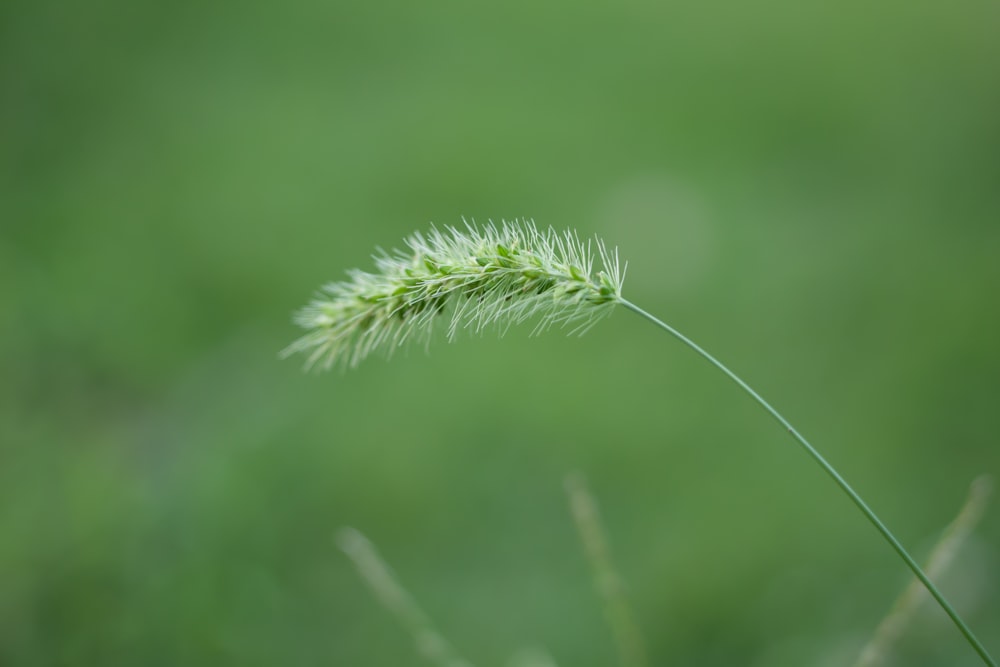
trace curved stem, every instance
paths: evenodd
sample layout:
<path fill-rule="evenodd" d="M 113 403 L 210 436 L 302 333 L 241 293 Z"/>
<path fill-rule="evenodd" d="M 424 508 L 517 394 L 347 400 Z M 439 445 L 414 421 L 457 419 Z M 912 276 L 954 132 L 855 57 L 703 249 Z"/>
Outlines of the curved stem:
<path fill-rule="evenodd" d="M 923 584 L 986 664 L 992 667 L 997 667 L 996 663 L 971 630 L 907 551 L 858 494 L 823 456 L 779 413 L 753 389 L 718 360 L 674 328 L 620 296 L 618 301 L 627 309 L 645 318 L 666 331 L 692 349 L 731 379 L 778 421 L 849 497 L 904 561 Z"/>

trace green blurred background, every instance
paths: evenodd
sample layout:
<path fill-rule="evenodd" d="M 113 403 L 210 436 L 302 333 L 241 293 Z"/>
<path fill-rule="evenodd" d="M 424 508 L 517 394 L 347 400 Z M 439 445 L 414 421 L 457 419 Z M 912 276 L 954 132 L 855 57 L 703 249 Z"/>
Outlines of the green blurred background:
<path fill-rule="evenodd" d="M 320 285 L 428 224 L 521 217 L 604 237 L 630 261 L 625 295 L 682 329 L 745 376 L 835 463 L 921 560 L 960 506 L 974 476 L 1000 471 L 1000 38 L 1000 9 L 995 2 L 698 2 L 158 3 L 7 1 L 0 15 L 0 665 L 421 665 L 410 639 L 372 598 L 332 538 L 344 524 L 365 531 L 449 638 L 477 665 L 502 665 L 519 647 L 544 647 L 563 667 L 615 665 L 615 649 L 561 490 L 565 474 L 578 469 L 590 479 L 654 665 L 848 665 L 908 579 L 904 566 L 844 496 L 774 423 L 718 374 L 656 329 L 622 310 L 583 338 L 488 335 L 372 361 L 347 374 L 303 374 L 299 360 L 279 361 L 276 353 L 299 334 L 289 317 Z M 994 505 L 941 584 L 987 645 L 1000 654 L 1000 511 Z M 941 613 L 927 608 L 897 649 L 898 665 L 975 665 L 976 657 Z"/>

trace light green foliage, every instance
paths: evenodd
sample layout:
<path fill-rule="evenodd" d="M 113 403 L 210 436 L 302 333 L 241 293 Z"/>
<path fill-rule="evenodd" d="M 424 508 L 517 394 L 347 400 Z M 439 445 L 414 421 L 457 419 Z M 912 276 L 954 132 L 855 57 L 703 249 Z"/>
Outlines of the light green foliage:
<path fill-rule="evenodd" d="M 615 250 L 610 252 L 601 240 L 582 241 L 574 230 L 560 234 L 551 227 L 541 231 L 531 220 L 479 226 L 474 223 L 411 235 L 406 241 L 407 251 L 382 252 L 376 258 L 376 272 L 349 271 L 349 280 L 327 284 L 320 295 L 298 314 L 295 321 L 310 332 L 286 349 L 285 354 L 308 352 L 308 366 L 318 362 L 327 367 L 337 363 L 354 366 L 379 347 L 390 352 L 414 337 L 427 341 L 439 316 L 451 307 L 448 337 L 453 339 L 461 327 L 479 331 L 495 325 L 503 332 L 511 325 L 537 317 L 536 333 L 554 326 L 569 327 L 571 333 L 584 333 L 620 299 L 624 273 Z M 595 261 L 601 265 L 595 274 Z"/>

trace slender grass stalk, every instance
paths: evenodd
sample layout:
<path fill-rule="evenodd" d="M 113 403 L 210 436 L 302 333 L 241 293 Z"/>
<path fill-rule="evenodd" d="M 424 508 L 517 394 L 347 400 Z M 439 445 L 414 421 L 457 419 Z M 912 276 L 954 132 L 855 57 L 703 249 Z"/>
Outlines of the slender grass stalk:
<path fill-rule="evenodd" d="M 925 567 L 928 576 L 937 577 L 949 568 L 959 550 L 969 537 L 981 518 L 992 490 L 992 479 L 984 474 L 971 483 L 968 496 L 959 513 L 947 527 L 933 549 Z M 871 639 L 861 652 L 855 667 L 875 667 L 883 662 L 891 647 L 900 637 L 926 596 L 926 590 L 919 580 L 913 579 L 896 601 L 888 615 L 881 622 Z"/>
<path fill-rule="evenodd" d="M 517 651 L 507 662 L 505 667 L 558 667 L 557 663 L 548 653 L 543 650 L 535 648 L 528 648 Z"/>
<path fill-rule="evenodd" d="M 397 579 L 386 562 L 381 557 L 372 543 L 360 532 L 354 528 L 346 527 L 337 532 L 336 541 L 341 550 L 351 559 L 363 581 L 367 584 L 374 596 L 390 614 L 396 618 L 413 639 L 418 653 L 436 667 L 473 667 L 434 626 L 430 619 Z M 536 648 L 526 648 L 515 653 L 507 663 L 508 667 L 557 667 L 555 661 L 543 650 Z"/>
<path fill-rule="evenodd" d="M 479 225 L 467 222 L 464 228 L 432 229 L 426 236 L 417 232 L 406 240 L 409 251 L 380 252 L 376 257 L 376 272 L 350 271 L 349 280 L 325 285 L 321 294 L 297 314 L 296 322 L 309 331 L 283 352 L 284 357 L 297 352 L 308 353 L 307 366 L 319 364 L 327 368 L 335 364 L 354 366 L 377 349 L 390 353 L 414 338 L 428 341 L 441 315 L 450 312 L 449 339 L 461 329 L 480 331 L 492 326 L 504 332 L 513 324 L 536 319 L 535 333 L 557 325 L 582 334 L 619 304 L 669 333 L 726 375 L 780 423 L 833 480 L 883 536 L 948 615 L 987 666 L 998 667 L 979 640 L 892 533 L 828 461 L 764 399 L 722 363 L 671 326 L 624 298 L 621 293 L 625 272 L 615 251 L 609 251 L 601 240 L 583 241 L 574 231 L 539 230 L 532 221 Z M 600 262 L 601 268 L 594 272 L 594 262 Z"/>
<path fill-rule="evenodd" d="M 461 657 L 450 643 L 434 626 L 427 615 L 401 585 L 368 539 L 354 528 L 342 528 L 336 538 L 339 546 L 354 563 L 363 580 L 367 583 L 375 596 L 412 636 L 418 652 L 436 667 L 472 667 L 471 663 Z"/>
<path fill-rule="evenodd" d="M 613 563 L 609 546 L 599 516 L 597 504 L 588 487 L 585 477 L 580 473 L 572 473 L 566 477 L 565 486 L 572 515 L 577 527 L 587 558 L 590 563 L 596 588 L 604 604 L 606 618 L 616 641 L 621 667 L 644 667 L 648 665 L 643 639 L 626 596 L 622 579 Z"/>
<path fill-rule="evenodd" d="M 714 357 L 674 328 L 625 299 L 620 297 L 619 303 L 627 309 L 643 317 L 669 333 L 721 371 L 741 388 L 783 426 L 787 431 L 823 469 L 852 501 L 892 547 L 934 598 L 985 663 L 991 667 L 996 667 L 996 663 L 969 627 L 908 552 L 874 512 L 828 461 L 775 409 L 745 382 Z"/>

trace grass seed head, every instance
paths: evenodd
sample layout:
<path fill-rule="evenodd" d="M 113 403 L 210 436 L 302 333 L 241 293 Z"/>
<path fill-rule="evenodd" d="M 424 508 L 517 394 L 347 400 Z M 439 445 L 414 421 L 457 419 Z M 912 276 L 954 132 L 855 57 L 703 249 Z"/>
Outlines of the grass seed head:
<path fill-rule="evenodd" d="M 534 334 L 556 326 L 569 328 L 570 333 L 583 333 L 610 311 L 620 298 L 624 272 L 615 250 L 609 251 L 600 239 L 582 241 L 575 231 L 558 232 L 552 228 L 540 229 L 530 220 L 483 224 L 467 223 L 462 227 L 431 228 L 426 234 L 417 232 L 406 239 L 406 250 L 380 251 L 375 257 L 375 271 L 350 270 L 347 280 L 327 284 L 313 300 L 295 315 L 295 322 L 308 331 L 282 354 L 307 353 L 307 366 L 354 366 L 377 349 L 389 353 L 412 339 L 428 341 L 438 321 L 447 320 L 447 336 L 452 340 L 461 328 L 481 332 L 493 326 L 503 333 L 512 325 L 536 319 Z"/>

